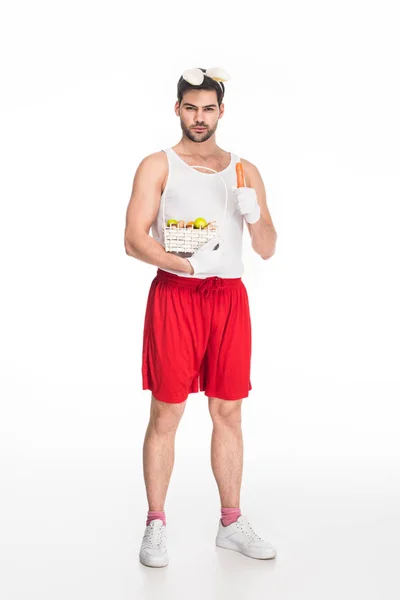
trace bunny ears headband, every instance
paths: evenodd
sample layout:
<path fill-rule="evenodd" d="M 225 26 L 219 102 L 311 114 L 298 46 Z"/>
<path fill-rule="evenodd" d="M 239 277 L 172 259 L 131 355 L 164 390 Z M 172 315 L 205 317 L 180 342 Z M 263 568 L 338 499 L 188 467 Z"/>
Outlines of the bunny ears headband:
<path fill-rule="evenodd" d="M 222 90 L 221 81 L 227 81 L 230 79 L 230 75 L 226 71 L 221 68 L 217 67 L 208 68 L 205 73 L 201 69 L 197 68 L 185 70 L 182 76 L 186 81 L 193 85 L 202 85 L 205 75 L 213 79 L 219 83 Z"/>

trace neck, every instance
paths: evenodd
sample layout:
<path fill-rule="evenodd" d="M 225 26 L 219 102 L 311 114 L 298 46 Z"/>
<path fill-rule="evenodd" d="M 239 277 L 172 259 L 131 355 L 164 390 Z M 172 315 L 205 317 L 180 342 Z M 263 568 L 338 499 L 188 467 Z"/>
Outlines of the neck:
<path fill-rule="evenodd" d="M 179 151 L 183 154 L 201 157 L 206 158 L 210 156 L 218 154 L 220 150 L 215 141 L 215 136 L 213 136 L 204 142 L 194 142 L 185 136 L 183 136 L 178 145 Z"/>

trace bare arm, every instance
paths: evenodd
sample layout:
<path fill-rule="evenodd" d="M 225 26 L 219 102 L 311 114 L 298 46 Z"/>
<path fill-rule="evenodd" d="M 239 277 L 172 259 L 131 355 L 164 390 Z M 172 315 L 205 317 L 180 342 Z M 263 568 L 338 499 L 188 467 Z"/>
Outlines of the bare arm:
<path fill-rule="evenodd" d="M 165 251 L 164 247 L 149 235 L 150 228 L 158 213 L 162 191 L 162 184 L 166 171 L 165 154 L 160 151 L 144 158 L 139 165 L 135 174 L 130 201 L 127 208 L 124 240 L 126 253 L 141 261 L 163 268 L 193 274 L 193 268 L 188 260 L 171 253 Z"/>
<path fill-rule="evenodd" d="M 245 173 L 246 185 L 256 190 L 257 200 L 260 207 L 261 215 L 260 219 L 256 222 L 252 224 L 246 222 L 251 238 L 253 250 L 265 260 L 269 258 L 274 254 L 276 245 L 277 235 L 266 201 L 266 190 L 260 173 L 256 166 L 245 159 L 241 159 Z"/>

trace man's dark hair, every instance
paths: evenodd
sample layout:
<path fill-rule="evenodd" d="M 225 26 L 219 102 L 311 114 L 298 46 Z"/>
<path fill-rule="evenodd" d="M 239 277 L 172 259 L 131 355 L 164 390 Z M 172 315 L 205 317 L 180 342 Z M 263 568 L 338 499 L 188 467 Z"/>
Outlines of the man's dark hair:
<path fill-rule="evenodd" d="M 202 84 L 198 85 L 193 85 L 188 82 L 181 76 L 178 82 L 177 87 L 177 95 L 179 104 L 181 103 L 184 93 L 188 91 L 193 89 L 204 90 L 215 90 L 217 94 L 218 106 L 220 106 L 223 100 L 225 89 L 223 82 L 218 82 L 205 74 Z M 205 73 L 206 69 L 199 68 Z"/>

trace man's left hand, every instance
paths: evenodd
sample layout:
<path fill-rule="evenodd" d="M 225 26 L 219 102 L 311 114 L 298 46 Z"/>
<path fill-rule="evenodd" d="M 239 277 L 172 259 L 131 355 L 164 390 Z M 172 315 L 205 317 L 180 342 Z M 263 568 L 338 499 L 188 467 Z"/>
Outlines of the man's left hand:
<path fill-rule="evenodd" d="M 261 210 L 260 212 L 260 207 L 257 201 L 257 197 L 256 190 L 250 187 L 235 187 L 234 185 L 232 189 L 235 196 L 236 206 L 237 210 L 244 216 L 247 222 L 251 224 L 257 222 L 260 218 Z"/>

